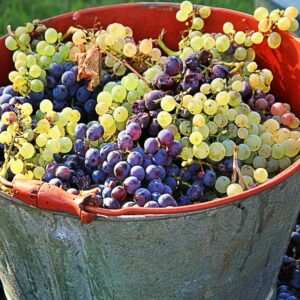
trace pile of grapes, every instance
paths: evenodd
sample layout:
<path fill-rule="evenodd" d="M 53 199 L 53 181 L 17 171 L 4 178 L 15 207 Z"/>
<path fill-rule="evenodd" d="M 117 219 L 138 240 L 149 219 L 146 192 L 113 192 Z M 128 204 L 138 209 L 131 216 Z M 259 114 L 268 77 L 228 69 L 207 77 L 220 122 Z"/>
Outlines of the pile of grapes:
<path fill-rule="evenodd" d="M 1 176 L 9 180 L 21 178 L 42 180 L 77 195 L 83 190 L 98 188 L 99 206 L 115 210 L 124 207 L 173 207 L 208 201 L 221 197 L 236 195 L 263 183 L 288 167 L 299 158 L 300 144 L 299 120 L 291 111 L 289 104 L 278 102 L 270 91 L 273 75 L 269 69 L 260 69 L 256 61 L 254 47 L 266 42 L 270 48 L 279 48 L 281 43 L 280 31 L 295 31 L 298 27 L 297 17 L 298 12 L 295 7 L 270 11 L 262 7 L 255 9 L 254 16 L 258 23 L 258 31 L 236 31 L 232 23 L 226 21 L 222 32 L 209 34 L 202 31 L 212 12 L 208 6 L 194 7 L 190 1 L 183 1 L 176 15 L 177 21 L 187 24 L 176 52 L 171 51 L 164 42 L 164 32 L 156 39 L 134 40 L 132 29 L 115 22 L 106 28 L 98 27 L 88 29 L 71 27 L 66 33 L 61 33 L 36 21 L 19 27 L 14 31 L 9 27 L 5 45 L 13 54 L 14 70 L 9 73 L 11 84 L 0 89 L 0 117 Z"/>

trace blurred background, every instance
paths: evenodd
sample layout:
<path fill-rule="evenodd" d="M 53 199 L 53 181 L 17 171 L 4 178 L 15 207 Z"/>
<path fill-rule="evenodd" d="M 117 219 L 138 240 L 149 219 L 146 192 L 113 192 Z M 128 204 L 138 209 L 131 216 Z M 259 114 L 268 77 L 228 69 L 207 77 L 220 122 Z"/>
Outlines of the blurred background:
<path fill-rule="evenodd" d="M 57 0 L 59 1 L 47 0 L 31 2 L 33 0 L 0 0 L 0 35 L 5 34 L 7 25 L 10 24 L 14 28 L 19 25 L 23 25 L 25 23 L 34 19 L 43 19 L 64 13 L 74 11 L 85 8 L 108 5 L 132 2 L 137 2 L 137 1 L 105 0 Z M 254 10 L 254 0 L 194 0 L 193 3 L 196 4 L 223 7 L 252 14 Z M 154 2 L 167 2 L 167 0 L 163 1 L 151 1 Z M 180 1 L 169 1 L 172 2 L 182 2 Z"/>

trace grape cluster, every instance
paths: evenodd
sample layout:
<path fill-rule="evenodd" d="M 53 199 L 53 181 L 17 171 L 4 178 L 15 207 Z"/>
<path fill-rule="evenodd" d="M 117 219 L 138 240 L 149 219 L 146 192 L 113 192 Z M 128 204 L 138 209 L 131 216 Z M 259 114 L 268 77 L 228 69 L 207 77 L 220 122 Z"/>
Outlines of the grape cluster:
<path fill-rule="evenodd" d="M 94 187 L 100 187 L 98 195 L 100 206 L 113 209 L 131 206 L 154 207 L 180 206 L 212 200 L 218 197 L 233 196 L 263 183 L 288 167 L 299 158 L 300 146 L 299 118 L 294 115 L 287 103 L 277 102 L 271 90 L 273 75 L 269 69 L 260 69 L 255 59 L 254 45 L 260 45 L 266 37 L 271 48 L 279 47 L 277 30 L 291 30 L 295 28 L 297 12 L 293 7 L 285 10 L 268 12 L 259 7 L 253 15 L 259 22 L 259 31 L 236 31 L 232 23 L 226 21 L 220 33 L 202 33 L 204 24 L 211 14 L 211 9 L 205 6 L 195 9 L 191 2 L 183 1 L 176 15 L 178 21 L 185 22 L 188 27 L 179 43 L 177 52 L 171 51 L 164 43 L 162 33 L 157 40 L 147 39 L 135 42 L 131 28 L 115 22 L 104 29 L 70 28 L 64 37 L 70 36 L 71 41 L 64 42 L 61 34 L 36 22 L 17 28 L 6 40 L 6 45 L 12 52 L 16 70 L 8 75 L 13 84 L 0 89 L 0 138 L 2 166 L 2 175 L 9 179 L 21 177 L 40 179 L 62 188 L 73 194 Z M 287 28 L 288 19 L 292 25 Z M 169 56 L 162 56 L 162 50 Z"/>

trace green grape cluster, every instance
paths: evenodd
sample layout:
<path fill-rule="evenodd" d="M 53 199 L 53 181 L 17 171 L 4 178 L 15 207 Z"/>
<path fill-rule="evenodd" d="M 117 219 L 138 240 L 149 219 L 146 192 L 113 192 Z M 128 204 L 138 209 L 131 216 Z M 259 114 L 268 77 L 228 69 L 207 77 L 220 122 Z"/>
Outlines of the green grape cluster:
<path fill-rule="evenodd" d="M 61 40 L 62 38 L 62 34 L 57 32 L 54 28 L 47 28 L 37 22 L 29 23 L 24 26 L 17 27 L 14 32 L 9 31 L 9 35 L 5 40 L 5 44 L 8 50 L 13 51 L 13 59 L 15 70 L 9 73 L 9 80 L 12 82 L 14 90 L 18 92 L 22 95 L 28 95 L 30 91 L 38 93 L 44 90 L 46 83 L 46 71 L 52 63 L 63 63 L 67 61 L 72 43 L 63 44 Z"/>

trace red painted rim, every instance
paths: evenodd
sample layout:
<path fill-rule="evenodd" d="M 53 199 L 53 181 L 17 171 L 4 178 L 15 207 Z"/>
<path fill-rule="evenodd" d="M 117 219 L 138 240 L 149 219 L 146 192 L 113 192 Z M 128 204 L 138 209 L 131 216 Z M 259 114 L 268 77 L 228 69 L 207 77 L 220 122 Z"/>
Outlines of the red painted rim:
<path fill-rule="evenodd" d="M 133 216 L 150 215 L 154 216 L 163 215 L 167 216 L 193 212 L 201 211 L 235 203 L 256 195 L 277 185 L 283 182 L 295 174 L 300 170 L 300 160 L 295 162 L 288 168 L 265 183 L 252 189 L 245 191 L 238 195 L 230 197 L 220 198 L 207 202 L 178 207 L 162 208 L 153 208 L 131 207 L 114 210 L 99 208 L 92 206 L 86 206 L 85 210 L 89 212 L 94 213 L 100 216 L 112 217 L 115 216 Z M 139 3 L 134 3 L 108 6 L 104 6 L 96 8 L 90 8 L 81 10 L 77 12 L 72 12 L 47 19 L 42 22 L 54 27 L 57 18 L 66 19 L 72 17 L 73 21 L 77 13 L 91 13 L 104 10 L 111 7 L 126 8 L 149 7 L 166 9 L 168 8 L 173 10 L 177 8 L 179 4 L 173 3 L 154 3 L 143 2 Z M 230 14 L 235 17 L 243 18 L 253 24 L 253 17 L 243 13 L 221 8 L 211 8 L 215 11 L 219 13 L 225 12 Z M 11 201 L 18 202 L 20 201 L 7 194 L 0 192 L 0 195 Z M 282 35 L 288 38 L 296 39 L 291 33 L 285 32 Z"/>

